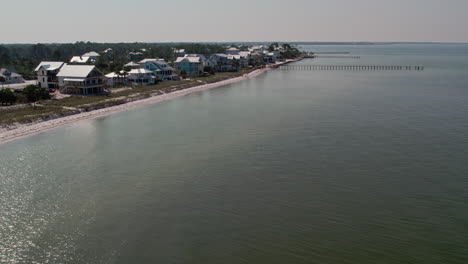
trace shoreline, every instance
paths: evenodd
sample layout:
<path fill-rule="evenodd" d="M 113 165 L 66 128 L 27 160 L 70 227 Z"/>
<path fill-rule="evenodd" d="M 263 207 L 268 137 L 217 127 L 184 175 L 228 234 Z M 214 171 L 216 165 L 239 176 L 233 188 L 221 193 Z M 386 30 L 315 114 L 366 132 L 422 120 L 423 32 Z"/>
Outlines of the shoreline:
<path fill-rule="evenodd" d="M 256 77 L 272 69 L 281 65 L 299 61 L 300 59 L 290 60 L 280 63 L 273 66 L 255 70 L 245 75 L 213 83 L 205 84 L 181 90 L 154 96 L 147 98 L 130 102 L 124 104 L 112 106 L 95 110 L 89 112 L 85 112 L 43 121 L 27 124 L 20 124 L 15 129 L 0 131 L 0 144 L 7 143 L 19 139 L 34 135 L 63 126 L 85 120 L 93 119 L 133 109 L 147 105 L 169 100 L 179 97 L 202 91 L 220 87 L 236 83 Z"/>

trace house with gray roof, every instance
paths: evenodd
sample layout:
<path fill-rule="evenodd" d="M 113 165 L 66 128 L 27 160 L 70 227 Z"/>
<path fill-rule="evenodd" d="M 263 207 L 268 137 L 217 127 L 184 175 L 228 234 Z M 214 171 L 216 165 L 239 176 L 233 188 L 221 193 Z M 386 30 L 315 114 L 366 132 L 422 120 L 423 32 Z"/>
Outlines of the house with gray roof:
<path fill-rule="evenodd" d="M 0 68 L 0 76 L 4 78 L 5 80 L 5 82 L 1 84 L 8 84 L 23 83 L 24 81 L 23 76 L 11 70 L 4 68 Z"/>
<path fill-rule="evenodd" d="M 60 70 L 57 75 L 59 87 L 62 93 L 66 93 L 87 95 L 92 94 L 98 94 L 104 92 L 104 87 L 106 83 L 106 78 L 102 72 L 93 65 L 72 65 L 64 64 Z"/>

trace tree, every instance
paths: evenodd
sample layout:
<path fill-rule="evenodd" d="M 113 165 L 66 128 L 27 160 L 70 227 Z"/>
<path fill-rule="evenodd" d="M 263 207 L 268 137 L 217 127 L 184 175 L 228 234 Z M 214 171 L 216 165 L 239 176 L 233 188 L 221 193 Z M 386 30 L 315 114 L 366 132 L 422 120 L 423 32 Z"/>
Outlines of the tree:
<path fill-rule="evenodd" d="M 17 98 L 13 91 L 9 89 L 3 89 L 1 90 L 0 91 L 0 101 L 1 105 L 5 104 L 9 104 L 11 105 L 16 102 Z"/>
<path fill-rule="evenodd" d="M 34 85 L 29 85 L 23 89 L 23 93 L 25 96 L 27 101 L 31 103 L 34 103 L 33 105 L 35 106 L 35 102 L 42 100 L 50 99 L 50 95 L 46 88 L 41 88 L 37 87 Z"/>
<path fill-rule="evenodd" d="M 2 84 L 2 88 L 6 80 L 5 77 L 1 76 L 0 77 L 0 83 Z"/>

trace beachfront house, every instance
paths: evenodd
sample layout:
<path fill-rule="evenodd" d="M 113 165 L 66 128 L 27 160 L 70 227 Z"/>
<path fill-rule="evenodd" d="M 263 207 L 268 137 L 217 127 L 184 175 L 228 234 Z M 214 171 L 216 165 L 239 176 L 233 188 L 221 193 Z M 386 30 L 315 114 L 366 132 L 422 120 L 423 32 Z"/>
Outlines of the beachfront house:
<path fill-rule="evenodd" d="M 237 71 L 239 68 L 240 63 L 239 61 L 235 59 L 237 55 L 231 55 L 223 54 L 219 53 L 221 54 L 214 54 L 210 56 L 210 60 L 211 60 L 214 66 L 215 71 L 218 72 L 226 72 Z"/>
<path fill-rule="evenodd" d="M 57 75 L 59 87 L 62 93 L 79 94 L 84 95 L 95 94 L 99 94 L 104 92 L 104 87 L 106 83 L 106 78 L 102 72 L 93 65 L 72 65 L 64 64 L 61 68 Z"/>
<path fill-rule="evenodd" d="M 263 53 L 264 57 L 265 64 L 266 63 L 276 63 L 280 58 L 280 52 L 277 50 L 275 50 L 271 52 L 266 51 Z"/>
<path fill-rule="evenodd" d="M 112 72 L 110 73 L 105 75 L 106 79 L 106 85 L 110 87 L 122 85 L 127 85 L 128 83 L 128 75 L 120 74 L 114 73 L 116 72 Z"/>
<path fill-rule="evenodd" d="M 198 76 L 202 75 L 204 68 L 204 64 L 201 58 L 199 57 L 178 57 L 176 61 L 175 62 L 175 66 L 177 70 L 181 72 L 181 75 L 185 73 L 185 75 L 190 77 L 193 76 Z"/>
<path fill-rule="evenodd" d="M 239 54 L 241 58 L 241 67 L 244 68 L 249 66 L 251 61 L 251 53 L 248 51 L 240 51 Z"/>
<path fill-rule="evenodd" d="M 62 67 L 65 63 L 63 62 L 42 62 L 35 68 L 35 72 L 37 73 L 37 78 L 39 87 L 49 89 L 58 89 L 59 87 L 57 76 L 58 73 Z"/>
<path fill-rule="evenodd" d="M 144 59 L 138 62 L 141 68 L 151 71 L 158 78 L 162 80 L 171 80 L 175 78 L 176 76 L 174 73 L 174 69 L 170 66 L 168 64 L 164 59 Z"/>
<path fill-rule="evenodd" d="M 0 76 L 4 78 L 6 80 L 1 84 L 8 84 L 23 83 L 24 81 L 23 76 L 11 70 L 4 68 L 0 68 Z"/>
<path fill-rule="evenodd" d="M 154 84 L 156 83 L 155 79 L 156 80 L 155 76 L 153 76 L 153 71 L 142 68 L 137 68 L 139 69 L 132 69 L 132 70 L 128 72 L 128 77 L 127 75 L 128 83 L 131 85 L 149 85 Z"/>

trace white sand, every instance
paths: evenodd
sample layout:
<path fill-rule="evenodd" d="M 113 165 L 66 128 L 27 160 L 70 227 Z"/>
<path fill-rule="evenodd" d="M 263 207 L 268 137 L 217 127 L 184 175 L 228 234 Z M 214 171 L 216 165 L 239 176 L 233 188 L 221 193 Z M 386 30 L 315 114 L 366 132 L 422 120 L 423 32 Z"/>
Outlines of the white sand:
<path fill-rule="evenodd" d="M 190 88 L 156 96 L 119 105 L 83 113 L 68 116 L 41 122 L 29 124 L 22 124 L 15 128 L 10 130 L 0 130 L 0 144 L 29 136 L 75 122 L 83 120 L 96 118 L 131 109 L 150 104 L 172 99 L 178 97 L 201 91 L 231 84 L 244 80 L 255 77 L 269 70 L 271 68 L 264 68 L 252 72 L 243 76 L 230 79 L 214 83 L 202 85 Z"/>

